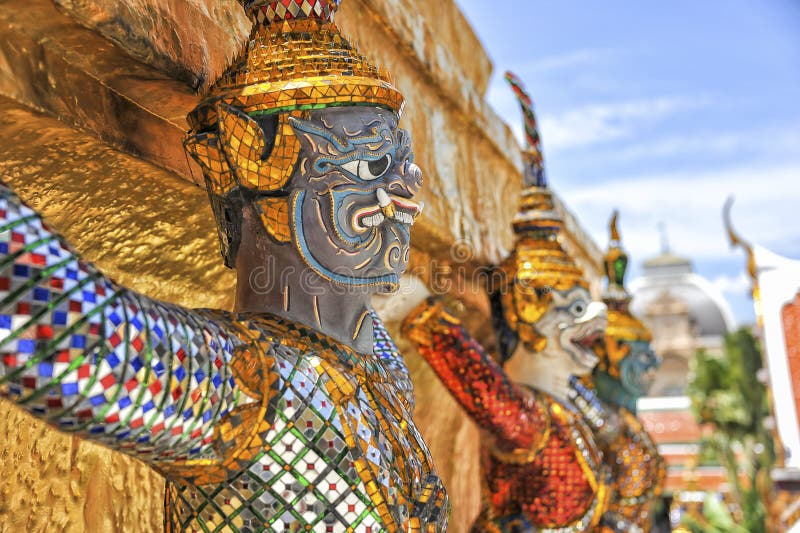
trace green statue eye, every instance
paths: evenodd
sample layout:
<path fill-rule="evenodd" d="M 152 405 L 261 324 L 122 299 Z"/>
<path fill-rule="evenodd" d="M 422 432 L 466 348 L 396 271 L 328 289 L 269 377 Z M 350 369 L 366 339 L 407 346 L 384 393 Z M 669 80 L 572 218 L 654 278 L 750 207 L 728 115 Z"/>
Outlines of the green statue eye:
<path fill-rule="evenodd" d="M 622 286 L 624 282 L 624 279 L 627 267 L 627 258 L 622 256 L 614 260 L 614 268 L 615 280 L 618 285 Z"/>

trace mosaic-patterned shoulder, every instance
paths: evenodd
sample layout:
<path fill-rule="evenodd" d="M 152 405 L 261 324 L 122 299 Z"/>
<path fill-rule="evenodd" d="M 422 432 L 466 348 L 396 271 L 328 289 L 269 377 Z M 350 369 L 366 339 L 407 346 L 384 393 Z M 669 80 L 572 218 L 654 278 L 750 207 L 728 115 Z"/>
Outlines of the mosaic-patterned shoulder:
<path fill-rule="evenodd" d="M 218 449 L 225 450 L 223 460 L 197 467 L 192 462 L 171 471 L 173 479 L 192 480 L 193 486 L 176 483 L 170 488 L 174 521 L 191 530 L 196 513 L 191 509 L 204 508 L 204 520 L 222 524 L 227 518 L 215 514 L 193 487 L 230 479 L 228 487 L 219 493 L 222 499 L 247 491 L 264 496 L 247 501 L 241 516 L 265 517 L 254 521 L 260 525 L 283 526 L 285 518 L 292 525 L 318 530 L 323 522 L 338 531 L 356 524 L 372 531 L 406 531 L 413 524 L 445 527 L 448 505 L 442 483 L 434 471 L 428 451 L 396 389 L 392 372 L 388 372 L 378 354 L 357 354 L 328 337 L 300 324 L 269 314 L 232 315 L 204 310 L 227 322 L 234 320 L 242 344 L 235 349 L 230 365 L 238 386 L 257 402 L 236 410 L 220 427 Z"/>
<path fill-rule="evenodd" d="M 396 344 L 377 313 L 371 310 L 374 334 L 374 354 L 380 361 L 392 378 L 395 388 L 403 399 L 410 413 L 414 413 L 415 403 L 414 386 L 406 363 Z"/>

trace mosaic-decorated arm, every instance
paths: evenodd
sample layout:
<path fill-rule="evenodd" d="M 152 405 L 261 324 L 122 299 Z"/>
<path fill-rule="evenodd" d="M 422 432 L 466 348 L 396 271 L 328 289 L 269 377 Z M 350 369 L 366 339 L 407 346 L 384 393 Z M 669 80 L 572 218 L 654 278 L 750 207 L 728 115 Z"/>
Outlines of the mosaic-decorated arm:
<path fill-rule="evenodd" d="M 500 366 L 475 339 L 470 336 L 457 319 L 446 312 L 441 302 L 428 300 L 415 309 L 406 319 L 403 325 L 403 332 L 427 361 L 453 396 L 481 428 L 494 437 L 495 446 L 502 452 L 522 451 L 527 455 L 540 449 L 545 443 L 550 425 L 549 413 L 533 394 L 527 394 L 511 381 Z"/>
<path fill-rule="evenodd" d="M 153 463 L 206 456 L 210 451 L 215 424 L 242 399 L 232 378 L 228 361 L 236 343 L 240 343 L 210 316 L 148 299 L 109 280 L 92 265 L 80 259 L 64 239 L 50 230 L 39 216 L 6 187 L 0 186 L 0 394 L 62 431 L 73 433 Z"/>

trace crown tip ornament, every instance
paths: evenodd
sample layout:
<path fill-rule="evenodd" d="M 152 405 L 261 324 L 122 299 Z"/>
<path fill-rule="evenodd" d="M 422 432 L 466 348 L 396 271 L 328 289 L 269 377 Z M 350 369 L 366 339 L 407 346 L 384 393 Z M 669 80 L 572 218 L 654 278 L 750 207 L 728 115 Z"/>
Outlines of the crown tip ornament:
<path fill-rule="evenodd" d="M 615 209 L 612 214 L 612 217 L 609 224 L 609 229 L 611 241 L 612 243 L 621 241 L 620 234 L 619 235 L 618 225 L 619 211 Z"/>
<path fill-rule="evenodd" d="M 339 6 L 341 0 L 239 0 L 247 15 L 255 25 L 267 25 L 300 19 L 315 19 L 332 23 L 334 14 Z"/>
<path fill-rule="evenodd" d="M 541 147 L 541 140 L 531 98 L 520 79 L 511 72 L 506 72 L 505 76 L 522 109 L 526 146 L 523 151 L 523 187 L 521 203 L 513 224 L 515 233 L 519 235 L 536 235 L 540 238 L 553 240 L 557 239 L 563 225 L 563 219 L 556 209 L 554 201 L 546 179 Z"/>
<path fill-rule="evenodd" d="M 518 77 L 508 70 L 504 75 L 516 96 L 523 114 L 523 121 L 526 146 L 523 155 L 525 165 L 524 174 L 524 187 L 547 187 L 547 182 L 543 159 L 540 135 L 531 97 Z"/>

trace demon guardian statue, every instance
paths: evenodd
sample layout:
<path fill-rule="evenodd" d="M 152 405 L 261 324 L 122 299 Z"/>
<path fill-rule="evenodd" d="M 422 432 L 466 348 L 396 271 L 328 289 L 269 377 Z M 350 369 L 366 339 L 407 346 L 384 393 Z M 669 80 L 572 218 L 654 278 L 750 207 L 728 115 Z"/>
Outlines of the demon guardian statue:
<path fill-rule="evenodd" d="M 590 531 L 598 525 L 609 500 L 609 469 L 603 462 L 603 454 L 594 439 L 591 425 L 569 399 L 571 375 L 588 376 L 599 360 L 592 347 L 602 339 L 606 325 L 606 305 L 592 301 L 583 274 L 562 247 L 560 239 L 563 223 L 545 179 L 538 132 L 531 102 L 515 77 L 508 75 L 523 107 L 528 144 L 521 208 L 513 223 L 517 241 L 512 254 L 500 265 L 501 280 L 492 290 L 493 317 L 503 365 L 498 364 L 439 303 L 425 302 L 408 316 L 403 329 L 455 398 L 485 433 L 482 455 L 483 507 L 472 531 L 478 532 L 551 532 Z"/>
<path fill-rule="evenodd" d="M 189 117 L 188 152 L 201 164 L 219 231 L 224 260 L 238 275 L 235 312 L 192 310 L 152 300 L 116 284 L 84 260 L 6 187 L 0 199 L 0 393 L 60 429 L 137 457 L 167 478 L 165 526 L 168 531 L 445 531 L 448 502 L 427 448 L 412 421 L 413 398 L 406 366 L 369 303 L 372 293 L 394 291 L 409 259 L 409 228 L 420 211 L 413 199 L 422 184 L 421 170 L 414 164 L 408 135 L 397 127 L 404 99 L 388 80 L 340 34 L 332 19 L 339 3 L 332 0 L 243 1 L 254 26 L 248 44 Z"/>

